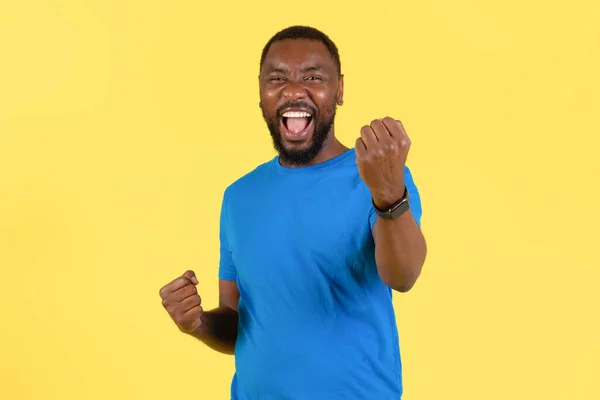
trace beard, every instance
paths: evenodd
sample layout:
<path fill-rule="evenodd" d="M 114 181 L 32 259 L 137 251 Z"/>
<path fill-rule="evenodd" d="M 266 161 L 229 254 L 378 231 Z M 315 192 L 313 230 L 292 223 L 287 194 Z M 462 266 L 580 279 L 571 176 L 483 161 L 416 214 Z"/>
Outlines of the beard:
<path fill-rule="evenodd" d="M 264 119 L 270 132 L 273 142 L 274 148 L 278 154 L 281 161 L 287 164 L 295 166 L 304 166 L 310 164 L 321 151 L 324 147 L 328 139 L 334 123 L 337 105 L 335 102 L 327 108 L 323 114 L 315 112 L 313 108 L 302 102 L 284 104 L 278 109 L 274 116 L 267 117 L 263 108 L 262 110 Z M 315 118 L 314 130 L 307 147 L 300 149 L 292 149 L 286 148 L 282 138 L 283 133 L 280 130 L 280 120 L 281 110 L 290 107 L 302 107 L 312 109 L 312 118 Z"/>

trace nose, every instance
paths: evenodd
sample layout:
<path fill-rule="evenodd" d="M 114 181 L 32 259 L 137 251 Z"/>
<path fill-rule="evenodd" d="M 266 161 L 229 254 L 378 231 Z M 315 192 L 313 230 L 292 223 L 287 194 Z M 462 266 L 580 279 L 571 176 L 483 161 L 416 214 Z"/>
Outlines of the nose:
<path fill-rule="evenodd" d="M 283 94 L 285 98 L 291 101 L 296 101 L 300 99 L 304 99 L 306 97 L 306 93 L 305 89 L 302 84 L 300 84 L 293 82 L 289 82 L 286 86 Z"/>

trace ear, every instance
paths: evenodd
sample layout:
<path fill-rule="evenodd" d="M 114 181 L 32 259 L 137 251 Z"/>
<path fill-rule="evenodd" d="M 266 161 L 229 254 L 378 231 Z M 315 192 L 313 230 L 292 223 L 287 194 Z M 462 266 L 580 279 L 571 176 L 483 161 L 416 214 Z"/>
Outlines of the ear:
<path fill-rule="evenodd" d="M 336 96 L 336 100 L 338 105 L 340 106 L 343 105 L 343 99 L 344 89 L 343 91 L 344 83 L 344 75 L 341 75 L 339 79 L 338 88 Z"/>

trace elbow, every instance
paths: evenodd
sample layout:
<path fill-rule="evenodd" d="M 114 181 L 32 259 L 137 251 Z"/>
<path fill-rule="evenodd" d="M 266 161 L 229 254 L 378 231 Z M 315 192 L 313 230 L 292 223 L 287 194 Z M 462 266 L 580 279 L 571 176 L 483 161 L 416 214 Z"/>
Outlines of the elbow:
<path fill-rule="evenodd" d="M 406 270 L 401 274 L 382 274 L 381 279 L 383 283 L 393 290 L 401 293 L 405 293 L 410 291 L 414 286 L 420 274 L 420 268 L 415 268 Z"/>
<path fill-rule="evenodd" d="M 410 291 L 413 287 L 416 282 L 412 282 L 410 283 L 405 283 L 398 285 L 392 286 L 391 288 L 396 291 L 402 293 L 406 293 Z"/>
<path fill-rule="evenodd" d="M 402 280 L 398 282 L 388 282 L 384 281 L 385 284 L 393 290 L 401 293 L 405 293 L 410 291 L 414 286 L 416 282 L 416 278 L 415 280 Z"/>
<path fill-rule="evenodd" d="M 376 262 L 378 271 L 382 282 L 392 289 L 398 292 L 405 293 L 411 290 L 414 286 L 420 275 L 425 262 L 425 250 L 420 257 L 415 254 L 410 257 L 402 259 L 398 257 L 390 257 L 385 254 L 376 255 Z"/>

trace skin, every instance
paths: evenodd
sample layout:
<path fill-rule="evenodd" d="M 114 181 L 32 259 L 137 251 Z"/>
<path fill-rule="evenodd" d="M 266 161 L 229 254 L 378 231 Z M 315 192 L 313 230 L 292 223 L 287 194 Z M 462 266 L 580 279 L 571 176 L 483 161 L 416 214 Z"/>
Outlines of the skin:
<path fill-rule="evenodd" d="M 287 167 L 298 167 L 319 164 L 343 153 L 349 149 L 339 142 L 334 133 L 335 108 L 343 104 L 343 75 L 338 75 L 334 61 L 324 43 L 305 39 L 281 40 L 273 43 L 266 57 L 259 76 L 260 107 L 276 148 L 280 154 L 280 163 Z M 216 351 L 233 355 L 237 336 L 239 291 L 235 282 L 219 280 L 219 308 L 204 312 L 196 287 L 198 281 L 193 271 L 186 272 L 160 289 L 162 304 L 181 331 L 197 338 Z M 375 120 L 362 128 L 355 145 L 358 171 L 364 182 L 370 190 L 375 204 L 380 209 L 387 209 L 404 195 L 404 169 L 411 143 L 400 121 L 387 117 Z M 427 251 L 424 237 L 410 210 L 393 221 L 378 219 L 373 228 L 377 269 L 383 282 L 396 291 L 405 292 L 411 289 L 420 275 Z M 292 139 L 285 136 L 281 129 L 280 121 L 282 110 L 290 106 L 303 106 L 311 111 L 314 121 L 314 129 L 305 137 Z"/>
<path fill-rule="evenodd" d="M 260 107 L 277 149 L 280 154 L 280 164 L 289 167 L 299 167 L 321 163 L 344 152 L 349 149 L 339 142 L 334 134 L 334 120 L 336 106 L 343 104 L 343 76 L 339 76 L 334 62 L 326 46 L 319 41 L 303 39 L 289 39 L 273 43 L 262 65 L 259 77 Z M 313 111 L 316 125 L 321 127 L 325 138 L 323 145 L 311 159 L 295 162 L 287 157 L 285 153 L 294 153 L 309 152 L 319 133 L 314 131 L 300 140 L 290 140 L 282 133 L 279 123 L 282 111 L 287 107 L 303 105 Z"/>
<path fill-rule="evenodd" d="M 355 145 L 358 170 L 362 179 L 370 190 L 376 207 L 383 210 L 388 209 L 397 201 L 403 197 L 405 189 L 404 170 L 411 142 L 401 122 L 389 117 L 372 121 L 370 125 L 363 127 Z M 376 262 L 380 277 L 385 284 L 398 292 L 407 292 L 414 286 L 420 274 L 426 258 L 427 248 L 425 238 L 410 209 L 395 220 L 376 219 L 373 230 Z"/>
<path fill-rule="evenodd" d="M 199 283 L 193 271 L 189 270 L 182 275 L 161 288 L 159 292 L 164 307 L 181 332 L 188 334 L 200 340 L 212 349 L 224 354 L 233 355 L 237 336 L 239 291 L 235 282 L 219 280 L 219 307 L 215 309 L 205 312 L 201 305 L 201 299 L 195 286 Z"/>

